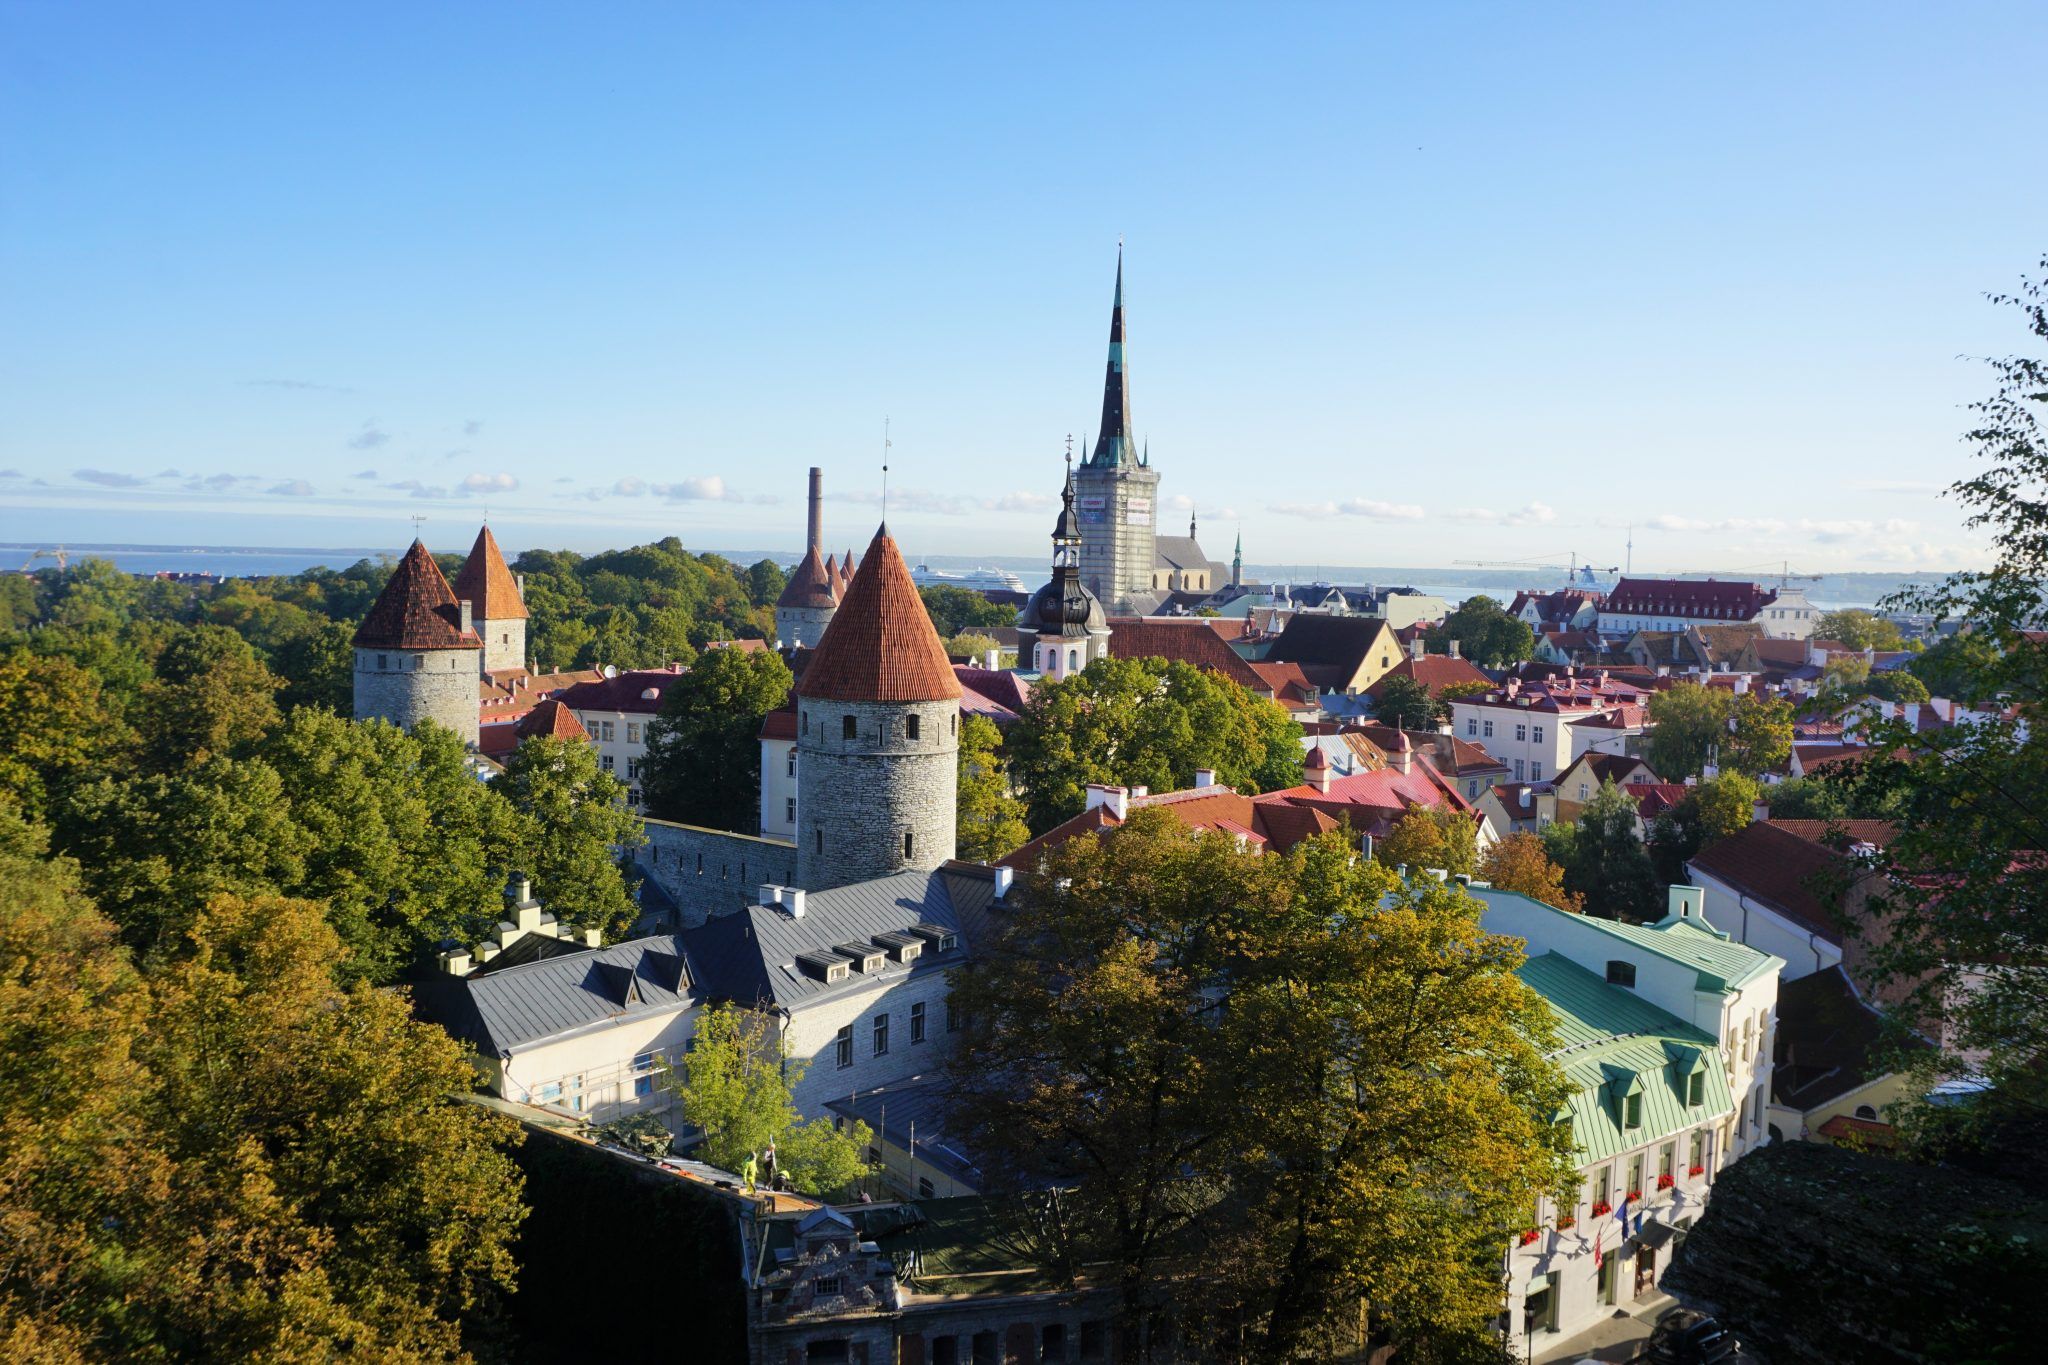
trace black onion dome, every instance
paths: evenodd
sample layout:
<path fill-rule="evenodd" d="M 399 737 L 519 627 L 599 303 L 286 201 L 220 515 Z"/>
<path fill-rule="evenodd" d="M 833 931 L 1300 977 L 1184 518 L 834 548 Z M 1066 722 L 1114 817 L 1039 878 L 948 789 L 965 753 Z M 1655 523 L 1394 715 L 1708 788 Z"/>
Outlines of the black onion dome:
<path fill-rule="evenodd" d="M 1097 597 L 1074 574 L 1060 574 L 1039 589 L 1019 613 L 1016 623 L 1018 629 L 1046 636 L 1081 639 L 1094 631 L 1107 631 L 1106 617 Z"/>

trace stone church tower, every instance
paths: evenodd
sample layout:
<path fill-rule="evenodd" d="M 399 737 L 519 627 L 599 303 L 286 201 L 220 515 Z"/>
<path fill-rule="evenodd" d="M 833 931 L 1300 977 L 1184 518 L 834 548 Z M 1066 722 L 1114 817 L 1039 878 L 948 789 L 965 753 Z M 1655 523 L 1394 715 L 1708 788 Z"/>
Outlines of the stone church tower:
<path fill-rule="evenodd" d="M 1125 364 L 1125 322 L 1121 250 L 1119 252 L 1100 428 L 1094 449 L 1077 473 L 1076 486 L 1080 536 L 1080 578 L 1112 614 L 1147 613 L 1158 603 L 1154 586 L 1158 475 L 1140 453 L 1132 435 L 1128 376 Z"/>
<path fill-rule="evenodd" d="M 897 546 L 883 526 L 867 549 L 796 688 L 798 717 L 797 884 L 806 890 L 821 890 L 914 870 L 933 870 L 955 855 L 958 729 L 961 689 Z"/>
<path fill-rule="evenodd" d="M 527 610 L 524 605 L 522 586 L 511 572 L 487 524 L 481 530 L 454 584 L 455 597 L 470 604 L 472 621 L 484 645 L 481 666 L 484 673 L 527 668 Z"/>
<path fill-rule="evenodd" d="M 458 600 L 443 573 L 422 542 L 416 538 L 354 635 L 353 712 L 357 720 L 382 719 L 408 730 L 426 719 L 452 730 L 473 748 L 479 739 L 479 664 L 484 645 L 473 627 L 470 602 Z"/>
<path fill-rule="evenodd" d="M 1049 681 L 1060 681 L 1108 653 L 1110 629 L 1099 601 L 1081 580 L 1078 563 L 1082 537 L 1076 515 L 1075 479 L 1070 465 L 1063 490 L 1062 511 L 1053 531 L 1052 577 L 1020 611 L 1015 623 L 1019 634 L 1019 656 L 1025 670 L 1038 672 Z"/>
<path fill-rule="evenodd" d="M 822 514 L 821 469 L 812 466 L 809 475 L 807 548 L 804 557 L 791 573 L 775 606 L 776 633 L 782 649 L 817 648 L 845 592 L 845 585 L 822 548 Z"/>

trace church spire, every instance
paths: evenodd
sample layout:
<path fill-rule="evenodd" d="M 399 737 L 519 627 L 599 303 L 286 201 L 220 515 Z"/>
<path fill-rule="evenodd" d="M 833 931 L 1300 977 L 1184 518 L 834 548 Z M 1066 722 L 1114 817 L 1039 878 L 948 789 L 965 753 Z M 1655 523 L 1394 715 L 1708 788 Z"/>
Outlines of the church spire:
<path fill-rule="evenodd" d="M 1237 533 L 1232 562 L 1232 587 L 1242 586 L 1242 537 L 1241 529 Z"/>
<path fill-rule="evenodd" d="M 1120 244 L 1110 331 L 1102 412 L 1097 440 L 1088 464 L 1099 467 L 1117 467 L 1137 462 L 1131 426 L 1128 381 L 1124 357 L 1125 326 L 1122 269 L 1122 249 Z"/>

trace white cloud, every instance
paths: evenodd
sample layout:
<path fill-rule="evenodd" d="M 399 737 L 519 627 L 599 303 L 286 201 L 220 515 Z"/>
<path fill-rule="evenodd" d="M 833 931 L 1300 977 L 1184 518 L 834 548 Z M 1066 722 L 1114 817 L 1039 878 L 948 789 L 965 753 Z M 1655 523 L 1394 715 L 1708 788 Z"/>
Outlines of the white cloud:
<path fill-rule="evenodd" d="M 509 492 L 519 489 L 519 481 L 508 473 L 501 472 L 493 474 L 473 473 L 466 476 L 459 484 L 460 491 L 467 493 Z"/>
<path fill-rule="evenodd" d="M 308 482 L 301 479 L 281 481 L 267 490 L 270 495 L 300 497 L 313 495 L 316 489 Z"/>
<path fill-rule="evenodd" d="M 1459 508 L 1443 514 L 1444 519 L 1463 522 L 1492 524 L 1507 527 L 1517 527 L 1546 524 L 1555 521 L 1557 514 L 1549 505 L 1533 500 L 1518 511 L 1504 514 L 1485 508 Z"/>
<path fill-rule="evenodd" d="M 421 499 L 441 499 L 449 496 L 448 490 L 444 487 L 427 485 L 417 480 L 406 480 L 382 485 L 388 489 L 407 492 L 411 497 Z"/>
<path fill-rule="evenodd" d="M 673 501 L 739 501 L 739 495 L 728 490 L 722 477 L 713 475 L 688 478 L 672 483 L 649 485 L 653 493 Z"/>
<path fill-rule="evenodd" d="M 384 445 L 390 441 L 390 434 L 379 427 L 375 419 L 364 422 L 360 431 L 346 442 L 349 448 L 360 450 L 374 449 Z"/>
<path fill-rule="evenodd" d="M 628 476 L 617 480 L 610 490 L 613 495 L 625 497 L 642 497 L 648 491 L 646 482 L 636 477 Z"/>
<path fill-rule="evenodd" d="M 1050 495 L 1030 492 L 1010 492 L 991 499 L 984 499 L 981 505 L 986 510 L 994 512 L 1041 512 L 1050 510 L 1057 505 L 1057 499 Z"/>
<path fill-rule="evenodd" d="M 1420 520 L 1425 514 L 1423 507 L 1411 504 L 1395 504 L 1371 499 L 1353 498 L 1338 502 L 1272 504 L 1268 510 L 1283 515 L 1317 519 L 1345 516 L 1381 521 Z"/>

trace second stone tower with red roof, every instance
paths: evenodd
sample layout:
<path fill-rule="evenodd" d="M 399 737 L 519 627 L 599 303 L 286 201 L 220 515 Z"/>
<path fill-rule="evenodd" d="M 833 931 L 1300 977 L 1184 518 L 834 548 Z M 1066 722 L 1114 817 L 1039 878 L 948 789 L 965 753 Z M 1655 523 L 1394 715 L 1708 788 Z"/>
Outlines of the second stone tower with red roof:
<path fill-rule="evenodd" d="M 864 555 L 796 687 L 798 778 L 797 885 L 818 891 L 914 870 L 933 870 L 955 855 L 957 765 L 960 686 L 897 546 L 883 526 Z"/>

